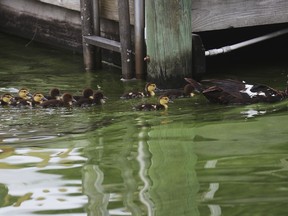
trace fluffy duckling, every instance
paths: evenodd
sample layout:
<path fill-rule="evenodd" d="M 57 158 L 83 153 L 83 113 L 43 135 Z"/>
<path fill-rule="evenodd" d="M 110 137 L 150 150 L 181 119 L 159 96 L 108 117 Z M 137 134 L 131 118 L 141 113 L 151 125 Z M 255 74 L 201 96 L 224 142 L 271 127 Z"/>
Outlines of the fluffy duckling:
<path fill-rule="evenodd" d="M 105 103 L 107 98 L 108 97 L 105 97 L 102 91 L 98 90 L 99 91 L 96 91 L 93 95 L 91 100 L 91 96 L 88 98 L 82 98 L 77 101 L 74 105 L 77 106 L 83 106 L 96 105 L 100 105 Z"/>
<path fill-rule="evenodd" d="M 11 94 L 7 93 L 6 93 L 4 94 L 3 94 L 0 100 L 0 104 L 1 106 L 5 106 L 9 105 L 14 102 L 14 98 Z"/>
<path fill-rule="evenodd" d="M 54 107 L 71 107 L 74 101 L 75 103 L 76 101 L 71 94 L 67 93 L 64 93 L 61 98 L 60 100 L 54 99 L 49 100 L 45 101 L 39 105 L 42 106 L 43 108 Z"/>
<path fill-rule="evenodd" d="M 173 100 L 177 98 L 189 97 L 193 97 L 194 95 L 195 88 L 190 84 L 186 84 L 182 90 L 180 89 L 174 89 L 168 90 L 162 93 L 162 95 L 164 95 L 168 97 Z"/>
<path fill-rule="evenodd" d="M 18 95 L 19 96 L 15 97 L 16 102 L 18 100 L 24 99 L 25 100 L 31 99 L 32 97 L 32 95 L 27 88 L 22 88 L 18 91 Z"/>
<path fill-rule="evenodd" d="M 28 99 L 26 100 L 22 99 L 17 101 L 14 105 L 21 106 L 33 106 L 33 107 L 38 105 L 42 103 L 42 102 L 47 100 L 43 94 L 39 93 L 35 93 L 32 98 L 33 99 Z"/>
<path fill-rule="evenodd" d="M 32 106 L 39 105 L 45 101 L 49 100 L 42 94 L 40 93 L 35 93 L 33 96 L 32 102 Z"/>
<path fill-rule="evenodd" d="M 48 95 L 44 97 L 48 100 L 55 99 L 60 100 L 61 96 L 60 95 L 60 90 L 57 88 L 52 88 L 51 90 L 50 88 L 49 95 Z"/>
<path fill-rule="evenodd" d="M 195 89 L 204 95 L 209 101 L 213 103 L 226 104 L 241 104 L 266 103 L 270 103 L 282 101 L 283 99 L 287 98 L 288 94 L 288 90 L 287 89 L 283 91 L 276 90 L 268 86 L 261 84 L 250 84 L 243 81 L 229 79 L 219 80 L 214 79 L 210 80 L 204 80 L 200 83 L 190 78 L 185 78 L 186 81 L 195 87 Z M 208 85 L 203 85 L 202 83 L 206 83 Z"/>
<path fill-rule="evenodd" d="M 148 103 L 140 104 L 134 107 L 134 109 L 142 111 L 146 111 L 161 110 L 167 110 L 168 108 L 168 103 L 171 102 L 173 102 L 168 98 L 170 97 L 164 96 L 160 96 L 159 99 L 159 103 L 157 104 Z"/>
<path fill-rule="evenodd" d="M 84 99 L 89 99 L 93 100 L 93 98 L 94 90 L 90 88 L 86 88 L 82 91 L 82 95 L 80 96 L 73 96 L 73 98 L 77 101 Z"/>
<path fill-rule="evenodd" d="M 147 83 L 145 86 L 145 90 L 144 92 L 136 91 L 128 92 L 123 94 L 120 98 L 123 99 L 128 99 L 139 98 L 155 96 L 155 92 L 154 92 L 157 88 L 156 84 L 152 83 Z"/>
<path fill-rule="evenodd" d="M 18 96 L 15 97 L 13 103 L 11 103 L 12 106 L 25 105 L 26 105 L 28 104 L 32 97 L 32 95 L 27 88 L 21 88 L 18 92 Z"/>

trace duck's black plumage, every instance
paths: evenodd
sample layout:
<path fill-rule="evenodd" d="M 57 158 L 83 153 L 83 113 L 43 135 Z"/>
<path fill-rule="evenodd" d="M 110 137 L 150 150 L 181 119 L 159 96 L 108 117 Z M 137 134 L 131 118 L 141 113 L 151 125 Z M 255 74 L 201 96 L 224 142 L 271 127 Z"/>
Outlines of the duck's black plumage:
<path fill-rule="evenodd" d="M 262 103 L 260 102 L 267 103 L 272 103 L 281 101 L 287 97 L 287 89 L 283 91 L 276 90 L 266 85 L 260 84 L 250 84 L 243 81 L 234 80 L 230 79 L 220 80 L 214 79 L 208 80 L 204 80 L 200 83 L 190 78 L 185 78 L 186 81 L 193 86 L 196 90 L 204 95 L 210 102 L 222 104 L 245 104 Z"/>
<path fill-rule="evenodd" d="M 147 83 L 145 86 L 144 92 L 140 91 L 133 91 L 125 93 L 119 98 L 124 99 L 130 99 L 139 98 L 150 97 L 155 95 L 155 92 L 154 92 L 157 88 L 156 84 L 152 83 Z"/>
<path fill-rule="evenodd" d="M 147 111 L 160 110 L 164 110 L 168 109 L 168 103 L 171 102 L 173 102 L 168 98 L 170 97 L 164 96 L 160 96 L 159 99 L 159 103 L 146 103 L 140 104 L 134 107 L 135 110 L 142 111 Z"/>
<path fill-rule="evenodd" d="M 75 103 L 75 100 L 72 95 L 68 93 L 64 93 L 61 98 L 60 100 L 56 99 L 53 99 L 45 101 L 39 105 L 42 106 L 43 108 L 56 107 L 71 107 L 73 103 L 74 101 Z"/>

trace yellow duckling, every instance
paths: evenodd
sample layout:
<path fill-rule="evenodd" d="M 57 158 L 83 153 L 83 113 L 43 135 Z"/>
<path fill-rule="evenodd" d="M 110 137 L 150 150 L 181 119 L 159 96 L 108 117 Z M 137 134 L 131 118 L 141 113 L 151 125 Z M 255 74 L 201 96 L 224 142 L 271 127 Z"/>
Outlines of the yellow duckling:
<path fill-rule="evenodd" d="M 13 101 L 14 103 L 14 98 L 11 94 L 7 93 L 3 94 L 0 100 L 0 104 L 1 106 L 5 106 L 10 105 Z"/>
<path fill-rule="evenodd" d="M 142 111 L 146 111 L 161 110 L 167 110 L 168 108 L 168 103 L 171 102 L 173 102 L 168 98 L 170 97 L 164 96 L 160 96 L 159 99 L 159 103 L 157 104 L 148 103 L 140 104 L 134 107 L 134 109 Z"/>
<path fill-rule="evenodd" d="M 156 84 L 152 83 L 147 83 L 145 86 L 145 90 L 144 92 L 138 91 L 133 91 L 125 93 L 119 98 L 123 99 L 126 99 L 141 98 L 155 96 L 155 92 L 154 92 L 157 88 Z"/>

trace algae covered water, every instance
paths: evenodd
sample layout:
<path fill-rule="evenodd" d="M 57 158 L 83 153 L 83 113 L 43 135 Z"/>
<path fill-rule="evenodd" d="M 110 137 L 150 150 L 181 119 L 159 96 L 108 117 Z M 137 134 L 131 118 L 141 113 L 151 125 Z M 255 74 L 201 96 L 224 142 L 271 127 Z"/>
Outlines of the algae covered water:
<path fill-rule="evenodd" d="M 286 215 L 288 211 L 286 207 L 288 199 L 288 158 L 287 101 L 274 104 L 261 104 L 242 106 L 226 106 L 211 104 L 199 95 L 192 98 L 174 100 L 167 111 L 151 112 L 136 112 L 131 108 L 144 100 L 121 100 L 120 97 L 123 92 L 133 89 L 141 89 L 146 84 L 142 81 L 122 83 L 121 72 L 108 67 L 98 71 L 88 73 L 83 71 L 82 57 L 71 53 L 32 43 L 27 46 L 28 41 L 0 33 L 0 88 L 1 94 L 8 92 L 15 94 L 20 87 L 27 87 L 33 92 L 37 91 L 47 93 L 51 87 L 58 87 L 61 91 L 79 95 L 84 87 L 101 88 L 109 99 L 103 106 L 67 109 L 67 108 L 44 109 L 40 108 L 11 108 L 1 107 L 0 136 L 0 214 L 19 215 L 159 215 L 168 216 L 217 215 Z M 271 61 L 260 64 L 233 66 L 233 71 L 229 65 L 215 68 L 215 73 L 206 76 L 237 78 L 265 83 L 278 89 L 285 89 L 288 71 L 288 63 Z"/>

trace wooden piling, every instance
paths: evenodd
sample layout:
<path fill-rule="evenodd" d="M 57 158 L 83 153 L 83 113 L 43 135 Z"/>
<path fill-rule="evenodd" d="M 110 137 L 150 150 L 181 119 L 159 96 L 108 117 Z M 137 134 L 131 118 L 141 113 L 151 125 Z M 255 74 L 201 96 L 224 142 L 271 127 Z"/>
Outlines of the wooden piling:
<path fill-rule="evenodd" d="M 102 35 L 101 34 L 100 29 L 100 4 L 99 0 L 93 0 L 92 4 L 93 6 L 93 35 L 98 36 Z M 98 68 L 102 68 L 102 54 L 101 49 L 100 47 L 96 47 L 94 48 L 95 56 L 95 67 Z"/>
<path fill-rule="evenodd" d="M 129 0 L 119 0 L 118 3 L 119 23 L 120 45 L 121 43 L 121 59 L 122 73 L 123 79 L 130 79 L 134 77 L 133 73 L 132 72 L 132 59 L 133 61 L 131 42 L 131 30 L 130 25 L 129 4 Z"/>
<path fill-rule="evenodd" d="M 192 77 L 197 80 L 201 80 L 202 75 L 206 72 L 206 64 L 205 49 L 204 47 L 200 36 L 196 34 L 192 34 L 192 42 L 193 46 L 192 53 Z"/>
<path fill-rule="evenodd" d="M 145 24 L 144 19 L 144 0 L 134 0 L 134 9 L 135 21 L 134 25 L 135 43 L 135 75 L 137 79 L 143 79 L 144 77 L 144 28 Z"/>
<path fill-rule="evenodd" d="M 82 29 L 82 35 L 85 36 L 89 36 L 93 34 L 93 22 L 92 5 L 92 1 L 90 0 L 80 0 L 81 15 Z M 95 64 L 94 59 L 94 47 L 91 45 L 85 42 L 83 37 L 83 50 L 84 66 L 86 71 L 88 71 L 94 69 Z"/>
<path fill-rule="evenodd" d="M 147 66 L 147 78 L 156 82 L 159 86 L 168 87 L 172 86 L 175 87 L 179 87 L 184 83 L 183 78 L 192 74 L 192 37 L 191 14 L 191 0 L 176 0 L 172 1 L 162 0 L 146 0 L 145 5 L 146 29 L 146 34 L 147 54 L 149 57 L 149 62 Z"/>

